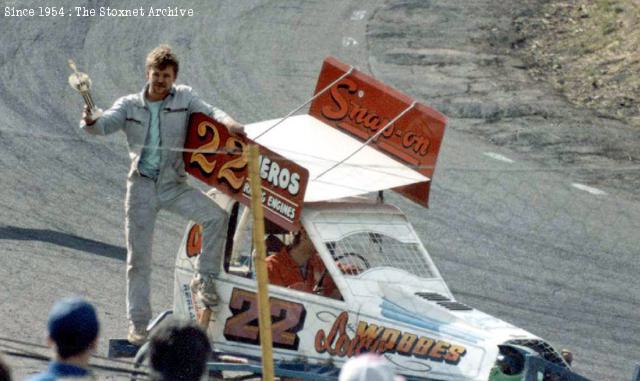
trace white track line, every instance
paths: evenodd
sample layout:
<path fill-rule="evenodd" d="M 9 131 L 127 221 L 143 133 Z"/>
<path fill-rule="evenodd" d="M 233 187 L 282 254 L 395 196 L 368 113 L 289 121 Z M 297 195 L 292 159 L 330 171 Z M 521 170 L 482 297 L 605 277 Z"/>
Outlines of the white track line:
<path fill-rule="evenodd" d="M 366 14 L 366 10 L 357 10 L 353 12 L 350 18 L 353 21 L 357 21 L 362 20 L 365 18 Z"/>
<path fill-rule="evenodd" d="M 342 41 L 342 45 L 345 47 L 354 46 L 358 44 L 357 40 L 351 37 L 343 37 Z"/>
<path fill-rule="evenodd" d="M 506 157 L 506 156 L 497 153 L 491 152 L 484 152 L 483 154 L 493 159 L 508 163 L 514 163 L 515 161 Z"/>
<path fill-rule="evenodd" d="M 607 193 L 599 189 L 582 184 L 578 183 L 572 183 L 571 185 L 576 188 L 583 191 L 596 195 L 606 195 Z"/>

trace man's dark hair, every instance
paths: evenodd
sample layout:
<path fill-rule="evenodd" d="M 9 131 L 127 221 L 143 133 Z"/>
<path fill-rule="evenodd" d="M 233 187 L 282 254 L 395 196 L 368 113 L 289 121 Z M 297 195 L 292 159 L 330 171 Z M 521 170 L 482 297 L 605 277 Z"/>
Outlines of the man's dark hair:
<path fill-rule="evenodd" d="M 212 350 L 208 339 L 204 331 L 192 322 L 170 318 L 168 321 L 162 323 L 150 338 L 150 363 L 153 371 L 152 376 L 156 379 L 167 380 L 196 381 L 200 379 L 206 368 L 206 363 Z"/>
<path fill-rule="evenodd" d="M 153 68 L 163 70 L 169 66 L 173 66 L 175 76 L 177 77 L 179 69 L 179 62 L 177 57 L 172 51 L 171 46 L 164 44 L 162 44 L 155 48 L 147 55 L 145 63 L 145 71 L 149 73 L 149 70 Z"/>

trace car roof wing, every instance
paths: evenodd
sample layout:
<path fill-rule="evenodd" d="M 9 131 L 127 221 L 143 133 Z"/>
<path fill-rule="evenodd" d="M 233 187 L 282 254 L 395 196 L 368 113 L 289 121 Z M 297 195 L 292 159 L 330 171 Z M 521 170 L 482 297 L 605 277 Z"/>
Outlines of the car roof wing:
<path fill-rule="evenodd" d="M 332 57 L 327 57 L 323 63 L 308 114 L 256 123 L 247 126 L 247 132 L 250 138 L 276 152 L 309 169 L 309 181 L 304 199 L 305 203 L 322 201 L 360 195 L 383 190 L 392 189 L 423 206 L 428 206 L 429 190 L 446 124 L 446 117 L 429 107 Z"/>
<path fill-rule="evenodd" d="M 392 189 L 423 206 L 428 206 L 429 191 L 447 119 L 438 112 L 398 91 L 332 57 L 324 61 L 308 113 L 246 125 L 246 137 L 235 136 L 223 125 L 204 114 L 192 114 L 185 145 L 184 160 L 187 172 L 246 205 L 250 200 L 246 161 L 242 152 L 248 144 L 257 143 L 260 149 L 260 172 L 266 218 L 288 231 L 299 229 L 301 211 L 305 203 L 332 200 Z"/>

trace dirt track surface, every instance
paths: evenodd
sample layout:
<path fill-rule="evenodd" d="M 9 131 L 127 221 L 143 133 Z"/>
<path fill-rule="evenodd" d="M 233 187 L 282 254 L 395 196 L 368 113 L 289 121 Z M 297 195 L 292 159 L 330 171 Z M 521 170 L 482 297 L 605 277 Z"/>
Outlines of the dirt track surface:
<path fill-rule="evenodd" d="M 573 103 L 592 109 L 604 117 L 620 120 L 633 126 L 640 127 L 640 100 L 638 94 L 640 83 L 637 73 L 640 68 L 640 52 L 638 48 L 640 41 L 640 3 L 636 0 L 579 0 L 570 2 L 534 1 L 540 8 L 533 14 L 523 13 L 513 19 L 515 35 L 510 48 L 519 50 L 528 71 L 534 77 L 550 83 Z"/>
<path fill-rule="evenodd" d="M 545 163 L 547 167 L 572 171 L 576 179 L 590 184 L 627 192 L 629 197 L 637 200 L 640 173 L 637 169 L 640 162 L 640 129 L 633 128 L 621 122 L 598 116 L 596 112 L 574 106 L 549 84 L 533 80 L 530 76 L 530 66 L 523 61 L 532 59 L 526 52 L 513 47 L 521 36 L 515 29 L 535 17 L 546 1 L 507 2 L 475 2 L 460 8 L 452 4 L 437 6 L 438 2 L 407 1 L 379 12 L 376 18 L 379 22 L 371 30 L 373 55 L 384 63 L 379 70 L 385 77 L 393 78 L 397 86 L 422 98 L 449 117 L 469 120 L 473 123 L 453 127 L 480 136 L 498 146 L 505 147 Z M 464 17 L 465 23 L 457 26 L 458 17 Z M 416 76 L 427 81 L 415 81 Z"/>
<path fill-rule="evenodd" d="M 640 131 L 572 106 L 550 86 L 532 80 L 510 48 L 514 17 L 536 13 L 537 3 L 502 2 L 490 0 L 437 2 L 428 0 L 347 2 L 249 1 L 234 2 L 191 1 L 168 5 L 195 9 L 193 18 L 112 18 L 106 17 L 20 18 L 0 16 L 0 211 L 0 288 L 5 290 L 0 301 L 1 350 L 13 339 L 44 344 L 46 313 L 55 299 L 72 294 L 83 295 L 96 303 L 103 323 L 104 339 L 125 336 L 123 200 L 128 160 L 122 135 L 100 138 L 86 136 L 76 128 L 81 106 L 80 97 L 68 87 L 66 59 L 72 57 L 93 77 L 96 101 L 105 108 L 123 94 L 139 91 L 143 84 L 143 60 L 146 52 L 162 41 L 172 44 L 183 59 L 179 81 L 194 86 L 203 97 L 246 123 L 282 116 L 310 97 L 323 57 L 333 55 L 436 108 L 450 118 L 432 190 L 431 208 L 426 210 L 390 194 L 387 199 L 408 213 L 455 295 L 465 303 L 509 321 L 574 352 L 577 371 L 595 380 L 627 380 L 640 356 L 637 311 L 640 295 L 637 235 L 640 222 L 637 187 Z M 186 221 L 162 213 L 156 228 L 152 301 L 155 313 L 171 307 L 173 259 Z M 18 379 L 43 367 L 42 363 L 9 358 Z M 87 2 L 87 7 L 124 6 L 122 2 Z M 60 0 L 53 5 L 71 7 L 79 4 Z M 106 355 L 105 339 L 98 352 Z M 43 354 L 44 348 L 26 346 Z"/>

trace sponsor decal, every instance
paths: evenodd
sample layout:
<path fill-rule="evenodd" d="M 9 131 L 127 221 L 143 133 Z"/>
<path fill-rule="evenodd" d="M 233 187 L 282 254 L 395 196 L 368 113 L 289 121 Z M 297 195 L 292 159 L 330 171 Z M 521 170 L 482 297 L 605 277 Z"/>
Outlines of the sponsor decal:
<path fill-rule="evenodd" d="M 192 258 L 197 256 L 201 253 L 202 249 L 202 225 L 198 224 L 193 224 L 188 234 L 186 245 L 186 254 L 188 258 Z"/>
<path fill-rule="evenodd" d="M 191 320 L 195 320 L 196 316 L 196 310 L 194 306 L 197 305 L 196 301 L 194 300 L 194 296 L 191 291 L 190 286 L 186 284 L 182 284 L 183 297 L 187 305 L 189 316 Z"/>
<path fill-rule="evenodd" d="M 410 166 L 428 178 L 432 178 L 445 129 L 446 118 L 435 110 L 421 103 L 417 103 L 412 107 L 413 99 L 357 70 L 353 70 L 350 74 L 335 84 L 327 91 L 319 95 L 311 104 L 309 114 L 327 124 L 350 134 L 362 141 L 368 140 L 398 116 L 404 114 L 390 125 L 370 145 Z M 350 67 L 330 56 L 324 62 L 316 86 L 316 94 L 349 71 Z M 408 198 L 421 204 L 427 205 L 430 181 L 409 185 L 395 189 Z"/>
<path fill-rule="evenodd" d="M 321 107 L 321 115 L 334 122 L 337 126 L 354 134 L 365 140 L 382 128 L 386 126 L 395 115 L 388 117 L 380 115 L 375 111 L 360 104 L 358 94 L 360 90 L 358 83 L 351 79 L 346 78 L 332 87 L 329 92 L 332 102 Z M 413 119 L 410 123 L 395 123 L 389 126 L 381 135 L 382 139 L 392 140 L 392 147 L 402 147 L 393 154 L 400 156 L 412 165 L 416 165 L 420 162 L 415 156 L 425 157 L 429 152 L 432 139 L 428 128 L 417 120 Z"/>
<path fill-rule="evenodd" d="M 259 335 L 257 294 L 250 291 L 234 288 L 232 292 L 231 299 L 229 306 L 232 315 L 226 320 L 223 333 L 227 340 L 260 345 Z M 302 304 L 276 298 L 269 298 L 270 303 L 272 326 L 273 347 L 294 350 L 298 349 L 300 340 L 297 333 L 303 328 L 306 317 L 306 310 Z"/>
<path fill-rule="evenodd" d="M 248 167 L 247 148 L 249 144 L 257 144 L 245 137 L 231 135 L 226 127 L 204 114 L 196 113 L 191 116 L 185 146 L 187 150 L 183 156 L 186 171 L 195 177 L 221 191 L 246 205 L 250 204 L 250 187 L 248 181 Z M 262 189 L 262 201 L 266 218 L 289 231 L 297 231 L 308 178 L 308 170 L 258 144 L 260 155 L 259 170 Z"/>
<path fill-rule="evenodd" d="M 331 328 L 327 333 L 324 329 L 316 331 L 314 346 L 317 353 L 328 353 L 333 356 L 342 357 L 351 357 L 368 352 L 395 354 L 454 365 L 458 365 L 467 352 L 464 346 L 453 344 L 443 340 L 438 340 L 425 336 L 421 336 L 376 324 L 370 324 L 365 321 L 359 321 L 354 337 L 349 336 L 346 329 L 348 324 L 349 314 L 343 311 L 335 320 Z"/>
<path fill-rule="evenodd" d="M 183 291 L 191 320 L 200 321 L 205 309 L 206 309 L 204 305 L 200 302 L 197 299 L 196 293 L 191 289 L 190 285 L 183 284 Z"/>

